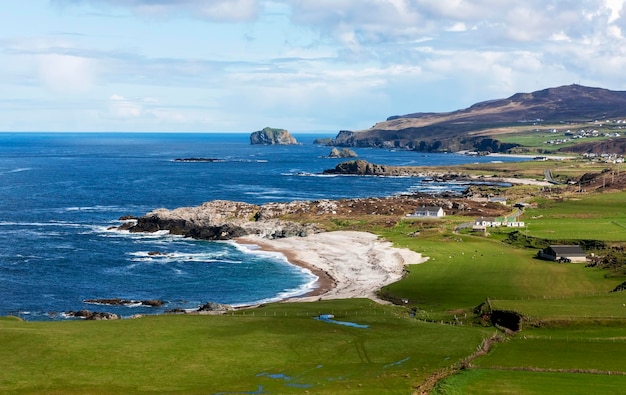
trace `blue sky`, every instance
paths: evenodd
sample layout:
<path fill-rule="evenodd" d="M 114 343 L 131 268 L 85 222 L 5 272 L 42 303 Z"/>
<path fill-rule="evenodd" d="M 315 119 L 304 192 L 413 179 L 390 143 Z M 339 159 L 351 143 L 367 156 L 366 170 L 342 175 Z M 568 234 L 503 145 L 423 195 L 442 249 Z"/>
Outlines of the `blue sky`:
<path fill-rule="evenodd" d="M 453 111 L 481 101 L 572 83 L 626 91 L 626 11 L 621 0 L 335 0 L 31 0 L 3 2 L 0 29 L 0 131 L 255 131 L 267 126 L 287 129 L 293 132 L 353 130 L 365 129 L 393 114 Z"/>

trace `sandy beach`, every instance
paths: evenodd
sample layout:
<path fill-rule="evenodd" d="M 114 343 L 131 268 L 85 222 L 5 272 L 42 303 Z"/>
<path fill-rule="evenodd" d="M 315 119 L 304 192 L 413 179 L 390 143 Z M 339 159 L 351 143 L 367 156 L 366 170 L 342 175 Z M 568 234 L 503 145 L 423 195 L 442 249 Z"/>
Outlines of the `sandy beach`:
<path fill-rule="evenodd" d="M 265 250 L 283 253 L 291 263 L 308 268 L 319 277 L 316 290 L 305 296 L 292 298 L 288 301 L 311 301 L 329 299 L 360 298 L 369 298 L 378 302 L 384 302 L 376 297 L 375 292 L 385 285 L 398 281 L 403 276 L 405 265 L 423 263 L 428 259 L 413 251 L 393 247 L 392 243 L 378 239 L 376 235 L 367 232 L 345 231 L 336 231 L 314 234 L 304 237 L 294 237 L 272 240 L 251 236 L 247 236 L 236 240 L 242 244 L 254 244 Z"/>

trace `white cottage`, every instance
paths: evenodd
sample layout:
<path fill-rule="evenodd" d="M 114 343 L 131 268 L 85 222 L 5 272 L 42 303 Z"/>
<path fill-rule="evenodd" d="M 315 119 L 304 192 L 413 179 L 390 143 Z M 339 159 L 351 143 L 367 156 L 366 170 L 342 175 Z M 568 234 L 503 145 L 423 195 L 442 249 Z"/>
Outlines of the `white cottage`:
<path fill-rule="evenodd" d="M 430 206 L 423 206 L 420 208 L 416 209 L 416 211 L 412 214 L 407 215 L 410 217 L 441 217 L 445 216 L 445 213 L 442 207 Z"/>

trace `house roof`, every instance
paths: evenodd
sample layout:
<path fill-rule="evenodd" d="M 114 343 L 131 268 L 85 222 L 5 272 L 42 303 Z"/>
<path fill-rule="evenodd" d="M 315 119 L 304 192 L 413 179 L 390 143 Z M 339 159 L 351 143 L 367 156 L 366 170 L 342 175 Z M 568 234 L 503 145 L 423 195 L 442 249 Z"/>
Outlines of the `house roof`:
<path fill-rule="evenodd" d="M 441 208 L 442 207 L 430 206 L 423 206 L 419 208 L 415 211 L 424 211 L 435 212 L 440 210 Z"/>
<path fill-rule="evenodd" d="M 557 256 L 565 256 L 586 255 L 585 253 L 579 245 L 551 245 L 549 248 L 553 250 Z"/>

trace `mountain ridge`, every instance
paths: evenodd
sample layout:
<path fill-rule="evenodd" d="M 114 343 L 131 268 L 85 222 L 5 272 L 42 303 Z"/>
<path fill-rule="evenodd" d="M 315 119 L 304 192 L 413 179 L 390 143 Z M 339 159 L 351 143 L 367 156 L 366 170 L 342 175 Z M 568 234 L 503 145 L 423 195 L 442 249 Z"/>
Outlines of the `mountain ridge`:
<path fill-rule="evenodd" d="M 626 91 L 614 91 L 606 89 L 572 84 L 526 93 L 517 93 L 507 98 L 488 100 L 474 104 L 464 109 L 443 113 L 422 112 L 390 117 L 369 129 L 358 131 L 341 131 L 334 140 L 334 145 L 348 147 L 402 148 L 420 151 L 447 151 L 470 150 L 501 152 L 514 148 L 515 144 L 506 144 L 501 142 L 489 131 L 502 127 L 528 123 L 547 123 L 586 122 L 611 118 L 626 118 Z"/>

